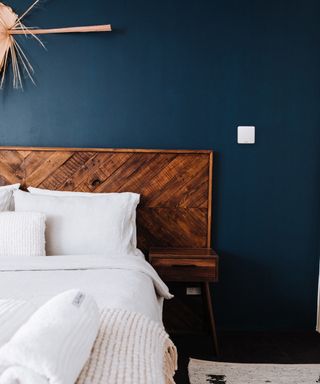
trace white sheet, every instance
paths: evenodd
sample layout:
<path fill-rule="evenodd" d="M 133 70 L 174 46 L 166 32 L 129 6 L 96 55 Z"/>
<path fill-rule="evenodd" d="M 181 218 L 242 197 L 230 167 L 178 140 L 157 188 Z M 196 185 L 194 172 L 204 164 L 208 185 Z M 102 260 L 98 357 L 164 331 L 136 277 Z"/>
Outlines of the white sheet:
<path fill-rule="evenodd" d="M 77 288 L 92 294 L 100 308 L 112 308 L 125 309 L 141 313 L 158 322 L 162 322 L 162 310 L 163 298 L 172 298 L 168 289 L 151 266 L 143 258 L 130 256 L 121 258 L 89 255 L 69 256 L 25 257 L 2 257 L 0 261 L 0 299 L 16 299 L 29 301 L 38 307 L 55 295 L 69 289 Z"/>

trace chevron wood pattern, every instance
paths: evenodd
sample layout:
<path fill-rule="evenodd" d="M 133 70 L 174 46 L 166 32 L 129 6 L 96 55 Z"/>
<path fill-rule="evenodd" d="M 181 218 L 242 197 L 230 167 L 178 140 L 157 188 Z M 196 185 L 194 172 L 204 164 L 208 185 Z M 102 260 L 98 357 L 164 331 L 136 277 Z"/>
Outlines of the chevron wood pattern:
<path fill-rule="evenodd" d="M 211 198 L 213 153 L 209 151 L 139 150 L 104 149 L 39 148 L 24 148 L 0 147 L 0 186 L 20 182 L 24 188 L 29 186 L 57 190 L 100 192 L 120 192 L 129 191 L 141 194 L 141 202 L 138 208 L 137 218 L 138 232 L 138 244 L 141 249 L 146 250 L 153 246 L 170 247 L 210 247 L 211 217 Z"/>

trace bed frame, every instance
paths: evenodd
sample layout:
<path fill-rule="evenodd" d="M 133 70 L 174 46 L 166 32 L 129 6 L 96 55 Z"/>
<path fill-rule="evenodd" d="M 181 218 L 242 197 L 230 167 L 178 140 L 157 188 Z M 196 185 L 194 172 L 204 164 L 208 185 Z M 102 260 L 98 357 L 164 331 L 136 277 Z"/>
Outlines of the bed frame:
<path fill-rule="evenodd" d="M 210 247 L 211 239 L 212 181 L 213 159 L 213 152 L 204 150 L 195 151 L 191 150 L 161 150 L 115 149 L 58 148 L 16 147 L 0 147 L 0 186 L 16 183 L 21 183 L 23 188 L 30 186 L 56 190 L 98 192 L 118 192 L 129 191 L 141 194 L 141 201 L 137 212 L 138 244 L 142 250 L 147 250 L 151 247 L 182 247 L 199 248 Z"/>

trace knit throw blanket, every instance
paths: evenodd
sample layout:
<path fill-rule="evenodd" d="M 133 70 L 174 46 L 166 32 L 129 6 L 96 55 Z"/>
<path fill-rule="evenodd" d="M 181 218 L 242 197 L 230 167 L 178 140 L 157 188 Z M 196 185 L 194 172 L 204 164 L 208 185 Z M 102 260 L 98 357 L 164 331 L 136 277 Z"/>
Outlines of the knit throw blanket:
<path fill-rule="evenodd" d="M 177 352 L 174 345 L 161 325 L 141 314 L 123 310 L 109 309 L 103 311 L 101 315 L 100 329 L 93 348 L 90 359 L 84 367 L 78 379 L 77 384 L 174 384 L 173 376 L 177 367 Z"/>

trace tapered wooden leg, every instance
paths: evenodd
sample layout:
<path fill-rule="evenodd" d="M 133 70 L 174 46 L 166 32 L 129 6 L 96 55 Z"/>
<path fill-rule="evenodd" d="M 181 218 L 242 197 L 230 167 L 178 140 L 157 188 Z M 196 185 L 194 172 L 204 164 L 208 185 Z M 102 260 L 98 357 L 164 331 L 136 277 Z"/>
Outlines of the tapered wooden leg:
<path fill-rule="evenodd" d="M 219 350 L 217 337 L 215 321 L 212 302 L 210 287 L 209 283 L 205 282 L 206 283 L 203 283 L 204 294 L 204 298 L 206 302 L 206 306 L 207 308 L 209 321 L 210 331 L 212 338 L 214 349 L 216 353 L 217 356 L 219 356 Z"/>

